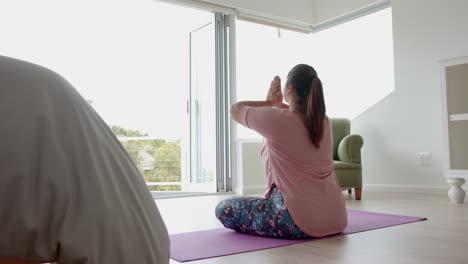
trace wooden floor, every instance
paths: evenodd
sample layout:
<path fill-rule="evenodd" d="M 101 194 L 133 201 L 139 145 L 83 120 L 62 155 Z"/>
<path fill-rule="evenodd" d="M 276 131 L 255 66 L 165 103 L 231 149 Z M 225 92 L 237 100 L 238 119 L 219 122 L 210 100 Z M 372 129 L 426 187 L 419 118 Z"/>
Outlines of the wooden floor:
<path fill-rule="evenodd" d="M 450 204 L 446 195 L 436 194 L 418 194 L 367 192 L 363 190 L 363 200 L 355 201 L 352 196 L 344 192 L 346 200 L 347 208 L 352 209 L 412 216 L 428 217 L 427 221 L 414 223 L 320 240 L 278 248 L 190 262 L 192 264 L 253 264 L 326 263 L 393 264 L 407 263 L 416 264 L 420 263 L 461 264 L 468 264 L 468 204 Z M 170 234 L 217 228 L 223 227 L 214 216 L 214 209 L 220 200 L 230 197 L 225 195 L 166 199 L 156 200 L 167 226 Z M 180 263 L 171 259 L 171 263 Z"/>

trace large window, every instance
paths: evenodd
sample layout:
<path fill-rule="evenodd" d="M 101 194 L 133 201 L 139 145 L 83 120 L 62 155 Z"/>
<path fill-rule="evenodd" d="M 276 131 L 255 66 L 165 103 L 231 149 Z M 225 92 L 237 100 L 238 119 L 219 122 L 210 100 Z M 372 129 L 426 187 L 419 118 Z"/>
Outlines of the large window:
<path fill-rule="evenodd" d="M 271 80 L 275 75 L 279 75 L 284 83 L 288 72 L 293 66 L 299 63 L 305 63 L 313 66 L 317 71 L 323 83 L 328 116 L 354 118 L 390 93 L 394 90 L 393 57 L 393 46 L 391 9 L 387 9 L 314 34 L 305 34 L 288 31 L 242 21 L 237 22 L 237 100 L 264 100 Z M 238 138 L 255 138 L 261 136 L 254 132 L 239 125 Z"/>
<path fill-rule="evenodd" d="M 0 3 L 0 30 L 1 34 L 0 54 L 36 63 L 54 70 L 69 80 L 84 98 L 88 100 L 121 141 L 137 165 L 152 191 L 216 191 L 216 152 L 215 81 L 215 14 L 149 0 L 86 0 L 78 1 L 42 0 L 38 1 L 7 1 Z"/>
<path fill-rule="evenodd" d="M 231 65 L 229 45 L 236 35 L 237 73 L 237 100 L 264 100 L 273 75 L 280 75 L 284 81 L 289 70 L 298 63 L 306 63 L 315 66 L 323 82 L 328 116 L 353 118 L 393 91 L 393 62 L 391 20 L 391 9 L 385 10 L 315 34 L 302 34 L 238 20 L 236 32 L 230 30 L 231 17 L 148 0 L 87 0 L 77 1 L 44 0 L 40 1 L 5 1 L 0 3 L 0 29 L 1 35 L 0 54 L 36 63 L 52 69 L 67 78 L 91 104 L 118 137 L 137 165 L 152 191 L 173 191 L 204 192 L 230 189 L 229 123 L 227 115 Z M 237 134 L 239 138 L 260 137 L 255 132 L 240 127 Z"/>

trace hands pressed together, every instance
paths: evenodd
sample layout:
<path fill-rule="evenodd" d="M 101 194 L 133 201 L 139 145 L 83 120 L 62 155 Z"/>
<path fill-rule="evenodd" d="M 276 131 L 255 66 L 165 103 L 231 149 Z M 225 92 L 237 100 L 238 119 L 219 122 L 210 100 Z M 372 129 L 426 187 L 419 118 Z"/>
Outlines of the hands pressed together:
<path fill-rule="evenodd" d="M 279 76 L 275 76 L 271 83 L 270 87 L 268 92 L 266 101 L 272 104 L 270 105 L 274 107 L 279 107 L 282 105 L 283 99 L 283 95 L 281 89 L 281 80 Z"/>
<path fill-rule="evenodd" d="M 241 115 L 240 110 L 242 106 L 261 107 L 275 107 L 283 109 L 289 109 L 288 105 L 283 103 L 283 95 L 281 89 L 281 81 L 279 76 L 275 76 L 271 83 L 267 96 L 266 101 L 241 101 L 236 103 L 231 106 L 230 112 L 231 116 L 236 122 L 240 123 L 242 118 Z"/>

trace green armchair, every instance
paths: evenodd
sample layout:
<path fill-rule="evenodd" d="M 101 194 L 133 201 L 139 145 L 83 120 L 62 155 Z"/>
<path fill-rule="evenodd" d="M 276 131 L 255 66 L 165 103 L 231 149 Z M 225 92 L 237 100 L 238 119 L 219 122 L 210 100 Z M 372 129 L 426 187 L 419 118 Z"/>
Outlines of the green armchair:
<path fill-rule="evenodd" d="M 363 145 L 363 138 L 359 135 L 350 135 L 350 122 L 348 119 L 340 118 L 331 118 L 334 144 L 333 149 L 334 168 L 341 187 L 343 189 L 347 189 L 350 194 L 353 187 L 355 191 L 355 200 L 361 200 L 362 184 L 361 149 Z"/>

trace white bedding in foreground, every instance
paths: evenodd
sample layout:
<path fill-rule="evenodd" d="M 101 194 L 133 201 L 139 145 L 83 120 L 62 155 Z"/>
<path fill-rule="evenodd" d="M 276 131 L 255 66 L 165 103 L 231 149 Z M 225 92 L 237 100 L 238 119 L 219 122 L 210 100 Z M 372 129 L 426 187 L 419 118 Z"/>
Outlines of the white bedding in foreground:
<path fill-rule="evenodd" d="M 0 56 L 0 256 L 22 258 L 47 262 L 57 259 L 60 264 L 86 263 L 91 264 L 111 264 L 125 263 L 152 264 L 169 262 L 169 241 L 167 231 L 154 200 L 138 170 L 112 132 L 99 116 L 68 82 L 57 74 L 43 67 L 6 57 Z M 112 87 L 108 87 L 109 96 L 112 96 Z"/>

